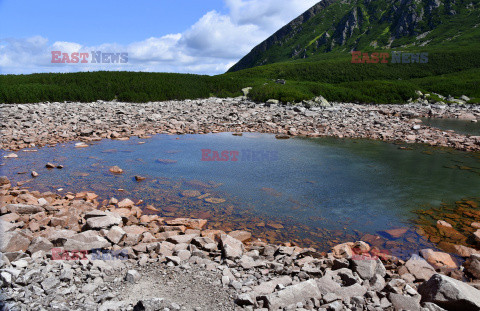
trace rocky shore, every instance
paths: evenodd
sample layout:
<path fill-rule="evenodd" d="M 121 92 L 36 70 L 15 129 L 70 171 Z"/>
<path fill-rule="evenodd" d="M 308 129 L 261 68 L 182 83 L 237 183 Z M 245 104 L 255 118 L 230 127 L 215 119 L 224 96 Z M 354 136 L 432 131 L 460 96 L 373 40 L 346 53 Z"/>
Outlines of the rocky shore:
<path fill-rule="evenodd" d="M 3 120 L 0 131 L 1 135 L 0 149 L 16 151 L 21 149 L 44 146 L 70 141 L 80 141 L 86 143 L 106 138 L 117 139 L 127 139 L 132 136 L 138 136 L 144 138 L 157 133 L 171 133 L 175 134 L 225 132 L 255 132 L 272 133 L 293 136 L 308 136 L 313 137 L 326 136 L 374 139 L 378 140 L 428 144 L 470 151 L 480 151 L 480 136 L 468 136 L 422 125 L 418 117 L 458 118 L 474 122 L 480 118 L 480 106 L 465 104 L 444 105 L 431 103 L 425 98 L 406 105 L 362 105 L 347 103 L 328 103 L 322 98 L 315 102 L 306 102 L 301 105 L 282 105 L 273 100 L 262 104 L 252 102 L 243 97 L 145 103 L 141 104 L 98 101 L 94 103 L 47 103 L 8 105 L 2 103 L 0 110 Z M 76 147 L 88 146 L 80 143 Z"/>
<path fill-rule="evenodd" d="M 286 310 L 480 310 L 480 255 L 474 250 L 465 256 L 466 261 L 461 264 L 449 254 L 428 249 L 412 255 L 407 261 L 402 261 L 362 241 L 354 241 L 337 245 L 329 253 L 320 253 L 310 248 L 302 248 L 290 244 L 272 245 L 259 240 L 246 231 L 225 232 L 209 229 L 206 219 L 166 218 L 143 211 L 130 199 L 97 202 L 97 194 L 91 192 L 56 194 L 50 192 L 42 193 L 12 186 L 7 177 L 1 177 L 0 230 L 1 238 L 0 279 L 1 295 L 0 310 Z"/>

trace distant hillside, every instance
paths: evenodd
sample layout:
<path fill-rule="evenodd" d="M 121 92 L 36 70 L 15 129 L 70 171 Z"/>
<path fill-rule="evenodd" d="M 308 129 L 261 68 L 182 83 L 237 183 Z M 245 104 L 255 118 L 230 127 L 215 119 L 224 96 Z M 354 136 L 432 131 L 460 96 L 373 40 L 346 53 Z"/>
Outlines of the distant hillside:
<path fill-rule="evenodd" d="M 411 49 L 452 48 L 463 47 L 480 42 L 480 9 L 479 0 L 323 0 L 286 25 L 256 47 L 229 70 L 231 72 L 263 65 L 299 59 L 314 59 L 320 54 L 335 52 L 348 53 L 353 50 Z"/>

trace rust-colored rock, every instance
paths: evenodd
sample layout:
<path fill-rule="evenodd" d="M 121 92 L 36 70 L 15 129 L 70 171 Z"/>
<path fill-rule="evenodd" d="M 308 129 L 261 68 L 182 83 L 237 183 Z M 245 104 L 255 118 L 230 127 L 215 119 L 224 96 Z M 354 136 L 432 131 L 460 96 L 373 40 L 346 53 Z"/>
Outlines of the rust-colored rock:
<path fill-rule="evenodd" d="M 431 249 L 424 249 L 420 251 L 420 252 L 423 258 L 434 267 L 437 268 L 450 268 L 454 269 L 459 267 L 450 254 L 442 252 L 438 252 Z"/>
<path fill-rule="evenodd" d="M 229 233 L 227 234 L 238 240 L 242 242 L 243 242 L 247 241 L 251 239 L 252 235 L 250 232 L 242 230 L 237 230 Z"/>
<path fill-rule="evenodd" d="M 207 221 L 208 220 L 202 219 L 195 219 L 181 218 L 177 218 L 175 219 L 166 221 L 166 224 L 171 225 L 182 225 L 188 228 L 193 229 L 201 229 L 206 225 Z"/>
<path fill-rule="evenodd" d="M 117 204 L 118 208 L 128 208 L 134 206 L 134 202 L 131 200 L 127 198 L 125 198 L 125 199 L 121 201 Z"/>
<path fill-rule="evenodd" d="M 396 229 L 392 229 L 383 231 L 387 236 L 388 237 L 392 239 L 397 239 L 402 237 L 407 233 L 408 229 L 406 228 L 398 228 Z"/>

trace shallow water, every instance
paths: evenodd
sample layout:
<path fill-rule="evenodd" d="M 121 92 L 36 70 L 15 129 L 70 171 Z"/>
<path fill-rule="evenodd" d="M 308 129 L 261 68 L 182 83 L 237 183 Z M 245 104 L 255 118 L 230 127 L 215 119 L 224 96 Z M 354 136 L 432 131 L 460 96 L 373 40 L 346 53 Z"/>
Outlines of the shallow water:
<path fill-rule="evenodd" d="M 103 200 L 111 197 L 139 199 L 160 208 L 163 216 L 207 217 L 211 226 L 229 229 L 247 229 L 253 231 L 255 236 L 272 242 L 291 240 L 325 250 L 337 243 L 361 238 L 365 234 L 400 227 L 414 227 L 410 220 L 413 216 L 412 211 L 421 207 L 459 200 L 464 197 L 480 197 L 480 154 L 410 144 L 407 151 L 396 145 L 377 141 L 328 138 L 294 138 L 286 140 L 275 139 L 274 135 L 251 133 L 238 137 L 228 133 L 202 135 L 157 135 L 145 141 L 134 137 L 128 141 L 103 140 L 85 148 L 74 148 L 73 143 L 40 149 L 36 152 L 18 152 L 18 159 L 3 159 L 2 174 L 16 181 L 30 179 L 30 171 L 36 171 L 41 175 L 24 185 L 36 190 L 53 191 L 61 187 L 68 191 L 95 191 Z M 202 161 L 202 149 L 238 151 L 238 161 Z M 386 242 L 390 247 L 409 250 L 429 244 L 411 231 L 405 240 Z M 225 202 L 213 203 L 200 199 L 184 197 L 180 193 L 187 189 L 195 189 L 211 197 L 225 199 Z M 120 175 L 114 175 L 107 170 L 116 164 L 125 171 Z M 63 169 L 45 169 L 46 162 L 65 165 Z M 257 161 L 245 159 L 246 151 L 258 153 Z M 146 177 L 145 181 L 135 182 L 134 175 Z"/>
<path fill-rule="evenodd" d="M 475 123 L 470 121 L 450 118 L 422 118 L 423 124 L 429 126 L 438 128 L 444 130 L 453 130 L 458 133 L 466 135 L 476 136 L 480 135 L 480 122 Z"/>

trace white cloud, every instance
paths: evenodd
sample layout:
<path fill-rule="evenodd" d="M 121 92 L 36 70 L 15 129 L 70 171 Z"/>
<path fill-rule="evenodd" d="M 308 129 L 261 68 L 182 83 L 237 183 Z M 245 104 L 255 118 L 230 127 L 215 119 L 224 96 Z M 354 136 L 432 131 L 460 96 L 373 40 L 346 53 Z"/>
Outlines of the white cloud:
<path fill-rule="evenodd" d="M 176 34 L 168 34 L 161 37 L 153 37 L 126 45 L 120 45 L 113 43 L 106 43 L 96 46 L 85 46 L 79 43 L 58 41 L 49 44 L 48 39 L 41 36 L 36 36 L 24 39 L 14 38 L 0 39 L 0 73 L 64 72 L 102 70 L 119 70 L 198 73 L 203 74 L 218 74 L 224 72 L 259 43 L 294 18 L 315 4 L 318 0 L 224 0 L 229 12 L 225 15 L 215 11 L 208 12 L 193 25 L 182 33 Z M 55 64 L 51 63 L 51 51 L 61 51 L 66 53 L 99 51 L 119 53 L 128 52 L 128 63 L 122 64 Z"/>

